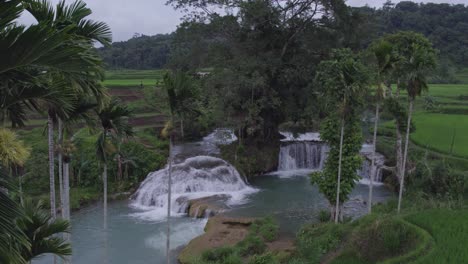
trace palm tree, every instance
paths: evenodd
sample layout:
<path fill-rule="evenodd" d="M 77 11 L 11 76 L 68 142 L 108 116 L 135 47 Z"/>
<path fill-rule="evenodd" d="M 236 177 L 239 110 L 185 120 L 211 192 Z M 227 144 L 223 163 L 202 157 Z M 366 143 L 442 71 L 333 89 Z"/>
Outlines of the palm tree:
<path fill-rule="evenodd" d="M 178 72 L 170 74 L 168 73 L 164 76 L 163 85 L 167 93 L 171 117 L 169 122 L 167 122 L 165 127 L 162 132 L 163 136 L 169 138 L 169 147 L 168 170 L 168 190 L 167 213 L 167 230 L 166 251 L 167 263 L 170 264 L 170 227 L 172 182 L 172 165 L 173 161 L 172 156 L 174 115 L 178 114 L 181 120 L 181 125 L 180 127 L 182 139 L 184 136 L 184 129 L 183 122 L 185 114 L 196 111 L 194 105 L 193 100 L 196 96 L 196 92 L 193 88 L 192 82 L 188 76 L 182 72 Z"/>
<path fill-rule="evenodd" d="M 164 77 L 163 81 L 163 85 L 167 92 L 168 98 L 172 121 L 174 124 L 174 117 L 178 116 L 180 120 L 180 134 L 183 139 L 184 137 L 184 122 L 186 117 L 191 114 L 195 114 L 199 112 L 197 106 L 198 91 L 193 84 L 194 81 L 186 74 L 180 71 L 172 73 L 167 73 Z"/>
<path fill-rule="evenodd" d="M 359 62 L 354 54 L 349 49 L 333 50 L 332 59 L 323 62 L 319 65 L 319 69 L 315 80 L 324 88 L 327 99 L 330 101 L 333 108 L 338 110 L 336 114 L 339 119 L 340 134 L 339 143 L 337 182 L 335 201 L 334 216 L 335 223 L 337 223 L 340 215 L 340 209 L 341 201 L 340 197 L 341 191 L 343 151 L 343 145 L 346 123 L 347 120 L 354 120 L 359 106 L 362 104 L 361 99 L 368 81 L 368 75 L 363 65 Z M 330 201 L 333 198 L 328 197 Z"/>
<path fill-rule="evenodd" d="M 93 42 L 97 41 L 104 45 L 108 45 L 111 41 L 110 29 L 105 23 L 99 22 L 94 22 L 85 18 L 92 13 L 83 1 L 77 0 L 69 6 L 65 5 L 65 1 L 60 1 L 54 10 L 47 0 L 36 0 L 27 2 L 26 7 L 29 12 L 33 15 L 40 24 L 44 24 L 54 29 L 59 30 L 69 27 L 68 33 L 70 36 L 70 40 L 63 43 L 63 48 L 79 46 L 85 49 L 84 57 L 90 64 L 88 68 L 83 68 L 77 71 L 70 73 L 66 71 L 58 70 L 53 72 L 52 76 L 65 80 L 66 85 L 75 89 L 75 91 L 91 91 L 99 98 L 103 94 L 102 89 L 95 89 L 100 87 L 92 83 L 102 78 L 103 74 L 102 64 L 101 60 L 93 50 Z M 54 141 L 53 137 L 55 120 L 67 118 L 66 113 L 59 114 L 55 109 L 49 108 L 48 113 L 49 167 L 51 195 L 51 208 L 53 216 L 55 217 L 55 206 Z M 62 160 L 59 156 L 59 172 L 61 200 L 63 206 L 62 171 Z M 62 127 L 59 125 L 59 142 L 62 141 Z M 55 78 L 51 78 L 55 82 Z M 63 122 L 59 121 L 60 125 Z"/>
<path fill-rule="evenodd" d="M 62 257 L 71 255 L 71 246 L 57 234 L 68 233 L 70 230 L 69 222 L 65 220 L 53 219 L 44 208 L 43 204 L 40 200 L 37 204 L 33 204 L 30 200 L 26 200 L 22 205 L 22 209 L 24 212 L 24 216 L 19 218 L 17 221 L 18 226 L 26 235 L 31 246 L 29 247 L 20 247 L 21 253 L 24 259 L 28 262 L 41 255 L 49 253 Z"/>
<path fill-rule="evenodd" d="M 115 151 L 115 147 L 110 140 L 119 140 L 125 137 L 133 136 L 133 128 L 129 125 L 128 120 L 132 113 L 131 111 L 116 98 L 112 98 L 109 104 L 97 112 L 98 117 L 101 124 L 101 128 L 102 130 L 98 137 L 96 144 L 97 150 L 97 154 L 103 165 L 103 174 L 102 178 L 103 182 L 103 188 L 104 212 L 106 215 L 107 209 L 107 163 L 110 153 Z"/>
<path fill-rule="evenodd" d="M 385 93 L 383 85 L 384 84 L 386 75 L 388 75 L 392 68 L 392 53 L 393 47 L 389 42 L 380 39 L 373 43 L 370 50 L 376 60 L 376 65 L 377 69 L 376 73 L 377 81 L 377 89 L 375 93 L 375 101 L 376 105 L 374 125 L 373 138 L 373 147 L 371 161 L 371 165 L 370 184 L 369 188 L 368 209 L 370 214 L 372 210 L 373 184 L 374 177 L 376 173 L 375 160 L 376 149 L 377 139 L 377 133 L 378 127 L 380 106 L 381 102 L 384 97 Z"/>
<path fill-rule="evenodd" d="M 30 248 L 31 245 L 26 236 L 18 227 L 15 222 L 15 218 L 24 217 L 24 213 L 18 203 L 8 195 L 8 190 L 12 190 L 13 186 L 6 180 L 7 176 L 0 166 L 0 241 L 0 263 L 22 264 L 26 263 L 26 261 L 21 254 L 20 248 Z"/>
<path fill-rule="evenodd" d="M 69 195 L 70 183 L 69 185 L 70 166 L 72 155 L 75 149 L 73 142 L 73 138 L 67 138 L 67 135 L 73 133 L 73 126 L 83 121 L 90 127 L 94 127 L 94 121 L 91 115 L 91 111 L 95 109 L 98 105 L 90 98 L 85 97 L 82 94 L 81 97 L 74 101 L 73 110 L 69 112 L 67 121 L 63 125 L 63 131 L 62 142 L 59 141 L 58 150 L 59 157 L 60 157 L 63 164 L 63 178 L 61 188 L 61 197 L 63 197 L 62 202 L 62 208 L 63 212 L 62 217 L 67 220 L 70 220 L 70 200 Z"/>
<path fill-rule="evenodd" d="M 411 44 L 407 50 L 408 54 L 402 62 L 401 67 L 406 70 L 406 88 L 407 88 L 409 104 L 408 109 L 408 115 L 406 131 L 406 136 L 402 169 L 400 175 L 401 175 L 400 184 L 398 204 L 398 213 L 400 213 L 401 207 L 402 195 L 404 187 L 404 182 L 408 151 L 409 138 L 412 114 L 414 109 L 414 103 L 416 96 L 420 96 L 423 91 L 427 91 L 428 87 L 426 77 L 428 71 L 434 69 L 436 64 L 436 53 L 429 40 L 420 34 L 411 33 L 406 37 L 411 39 Z"/>

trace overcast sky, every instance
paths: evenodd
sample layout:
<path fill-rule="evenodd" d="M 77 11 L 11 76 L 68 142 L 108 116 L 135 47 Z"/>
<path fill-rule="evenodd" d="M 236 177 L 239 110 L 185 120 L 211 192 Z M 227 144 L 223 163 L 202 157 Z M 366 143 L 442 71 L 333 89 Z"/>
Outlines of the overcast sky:
<path fill-rule="evenodd" d="M 92 19 L 106 22 L 111 27 L 113 34 L 113 41 L 120 41 L 130 39 L 136 33 L 148 35 L 154 35 L 160 33 L 169 33 L 175 30 L 183 14 L 175 10 L 170 6 L 165 5 L 166 0 L 84 0 L 93 11 Z M 378 7 L 382 6 L 385 0 L 347 0 L 348 4 L 354 6 L 362 6 L 367 4 L 371 6 Z M 457 4 L 468 4 L 468 0 L 433 0 L 429 1 L 414 1 L 417 2 L 431 2 Z M 21 20 L 24 23 L 29 24 L 35 21 L 26 11 Z M 56 4 L 59 0 L 50 0 Z M 398 0 L 393 0 L 394 3 L 399 2 Z M 73 2 L 73 0 L 67 0 L 67 2 Z"/>

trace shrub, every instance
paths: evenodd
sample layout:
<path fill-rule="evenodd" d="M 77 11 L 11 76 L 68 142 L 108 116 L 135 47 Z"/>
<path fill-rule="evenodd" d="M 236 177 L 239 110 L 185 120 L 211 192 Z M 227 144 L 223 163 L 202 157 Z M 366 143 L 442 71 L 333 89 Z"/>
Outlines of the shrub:
<path fill-rule="evenodd" d="M 270 252 L 262 255 L 254 255 L 250 260 L 248 263 L 251 264 L 279 264 L 279 262 L 274 255 Z"/>
<path fill-rule="evenodd" d="M 363 224 L 355 230 L 352 239 L 350 239 L 351 247 L 356 249 L 362 259 L 374 263 L 391 257 L 400 255 L 412 249 L 416 243 L 417 235 L 411 227 L 400 219 L 397 219 L 390 217 L 380 219 L 376 219 L 370 223 Z"/>
<path fill-rule="evenodd" d="M 246 238 L 237 245 L 240 251 L 241 255 L 246 256 L 248 255 L 259 254 L 263 253 L 266 249 L 266 245 L 262 238 L 261 238 L 257 235 L 250 233 L 248 234 Z"/>
<path fill-rule="evenodd" d="M 267 217 L 262 219 L 256 220 L 254 222 L 251 226 L 250 228 L 250 232 L 257 234 L 258 234 L 264 239 L 269 242 L 273 241 L 277 238 L 278 234 L 279 227 L 275 221 L 272 217 Z"/>
<path fill-rule="evenodd" d="M 301 229 L 298 234 L 297 239 L 297 249 L 299 254 L 302 258 L 306 259 L 312 263 L 319 263 L 321 258 L 326 254 L 331 251 L 337 248 L 343 240 L 348 232 L 347 229 L 347 225 L 338 225 L 331 223 L 324 224 L 315 224 L 306 226 Z"/>
<path fill-rule="evenodd" d="M 223 261 L 233 254 L 235 254 L 235 252 L 234 248 L 230 247 L 220 247 L 222 248 L 217 248 L 210 250 L 204 252 L 201 259 L 204 261 L 212 261 L 214 262 L 219 261 Z"/>
<path fill-rule="evenodd" d="M 323 223 L 323 222 L 327 222 L 330 221 L 331 217 L 331 215 L 329 211 L 327 210 L 320 210 L 318 217 L 319 221 Z"/>

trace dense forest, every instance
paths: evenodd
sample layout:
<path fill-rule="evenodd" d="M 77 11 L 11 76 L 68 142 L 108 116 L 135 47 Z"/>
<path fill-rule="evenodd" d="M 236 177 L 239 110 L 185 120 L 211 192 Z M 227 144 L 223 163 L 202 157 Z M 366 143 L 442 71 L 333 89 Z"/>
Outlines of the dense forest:
<path fill-rule="evenodd" d="M 468 66 L 468 22 L 468 7 L 463 5 L 457 5 L 430 3 L 415 3 L 411 1 L 405 1 L 394 4 L 389 1 L 380 8 L 371 8 L 367 6 L 352 9 L 356 12 L 356 20 L 353 26 L 359 26 L 362 30 L 354 37 L 364 48 L 374 39 L 387 33 L 393 33 L 403 30 L 419 32 L 429 38 L 434 45 L 440 52 L 440 67 L 443 74 L 449 73 L 456 66 Z M 100 53 L 108 67 L 115 69 L 123 68 L 134 69 L 151 69 L 164 67 L 169 59 L 173 45 L 174 34 L 149 36 L 136 34 L 133 38 L 127 41 L 113 43 L 110 47 L 100 49 Z"/>

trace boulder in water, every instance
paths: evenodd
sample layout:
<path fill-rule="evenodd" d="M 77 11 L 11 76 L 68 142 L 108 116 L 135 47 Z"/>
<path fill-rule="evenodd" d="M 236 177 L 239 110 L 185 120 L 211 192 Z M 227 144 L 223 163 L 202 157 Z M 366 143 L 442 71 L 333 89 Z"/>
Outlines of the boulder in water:
<path fill-rule="evenodd" d="M 227 208 L 225 204 L 229 197 L 228 195 L 214 195 L 212 196 L 204 197 L 196 199 L 188 200 L 187 212 L 190 217 L 195 218 L 206 218 L 211 217 L 221 212 Z"/>

